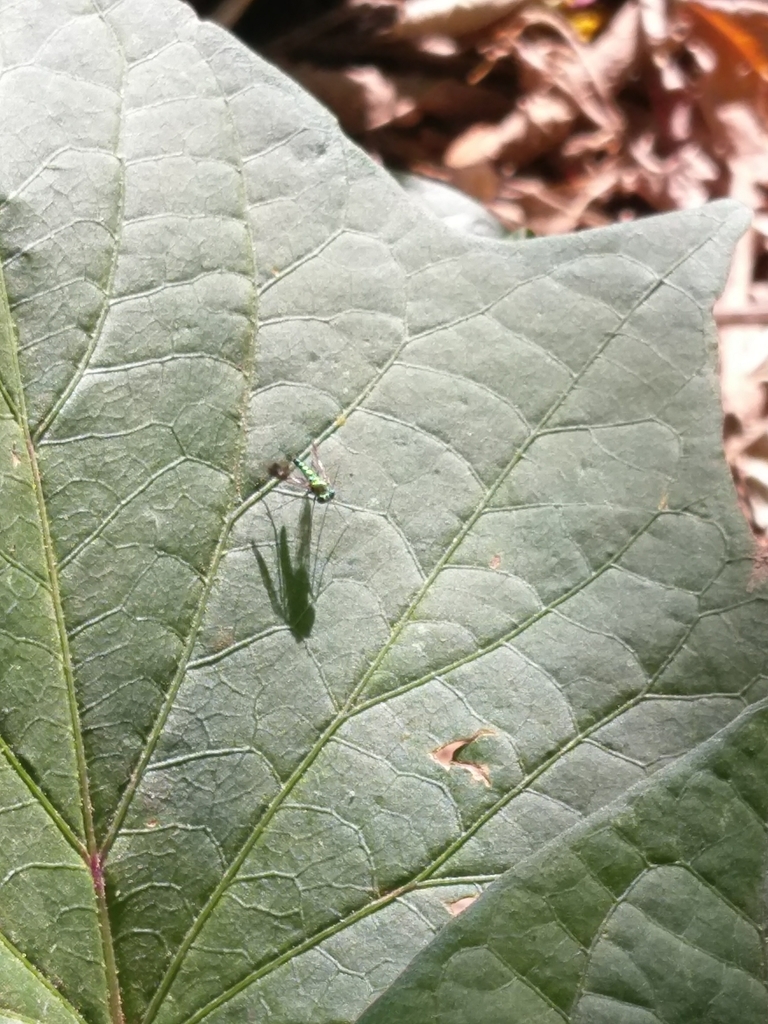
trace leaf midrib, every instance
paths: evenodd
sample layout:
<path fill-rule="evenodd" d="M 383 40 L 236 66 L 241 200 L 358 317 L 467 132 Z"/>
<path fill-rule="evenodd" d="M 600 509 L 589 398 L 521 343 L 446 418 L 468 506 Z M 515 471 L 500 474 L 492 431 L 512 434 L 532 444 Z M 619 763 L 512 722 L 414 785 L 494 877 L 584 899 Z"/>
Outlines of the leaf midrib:
<path fill-rule="evenodd" d="M 93 880 L 93 866 L 100 868 L 100 856 L 95 832 L 86 759 L 77 700 L 74 672 L 60 591 L 57 566 L 37 455 L 30 430 L 18 353 L 18 332 L 11 316 L 4 274 L 0 268 L 0 313 L 10 328 L 10 355 L 18 386 L 18 401 L 15 407 L 17 425 L 23 436 L 29 462 L 40 527 L 42 544 L 49 584 L 49 591 L 61 656 L 61 667 L 64 678 L 74 748 L 85 840 L 85 846 L 56 812 L 51 816 L 64 838 L 84 860 Z M 116 1024 L 123 1020 L 117 970 L 104 886 L 94 885 L 94 890 L 111 1017 Z M 36 785 L 32 791 L 49 815 L 54 810 L 53 806 Z M 31 780 L 27 772 L 22 770 L 19 775 L 28 785 Z M 17 771 L 21 767 L 14 756 L 9 761 Z"/>

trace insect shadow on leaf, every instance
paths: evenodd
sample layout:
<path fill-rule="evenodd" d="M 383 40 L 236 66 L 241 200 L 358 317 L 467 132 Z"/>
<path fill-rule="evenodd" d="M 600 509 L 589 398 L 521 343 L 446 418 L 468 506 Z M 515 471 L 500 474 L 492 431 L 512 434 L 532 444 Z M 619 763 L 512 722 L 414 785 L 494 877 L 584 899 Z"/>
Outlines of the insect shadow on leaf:
<path fill-rule="evenodd" d="M 267 467 L 268 474 L 277 481 L 288 485 L 287 490 L 294 492 L 291 497 L 302 501 L 297 530 L 298 540 L 295 555 L 292 560 L 286 525 L 281 526 L 279 533 L 269 507 L 265 504 L 264 509 L 271 523 L 276 552 L 276 571 L 274 579 L 261 552 L 255 542 L 251 542 L 261 576 L 274 613 L 284 621 L 297 641 L 308 639 L 315 622 L 315 605 L 323 589 L 323 576 L 347 529 L 345 524 L 321 565 L 320 552 L 329 504 L 337 493 L 329 478 L 320 460 L 316 444 L 312 444 L 309 463 L 297 457 L 289 461 L 275 461 Z M 322 509 L 322 517 L 316 534 L 314 557 L 312 551 L 312 529 L 316 506 Z"/>
<path fill-rule="evenodd" d="M 308 502 L 304 502 L 299 516 L 297 533 L 298 541 L 294 558 L 292 560 L 286 525 L 282 525 L 278 533 L 270 511 L 266 510 L 272 524 L 276 545 L 276 581 L 272 576 L 264 558 L 255 542 L 250 542 L 274 614 L 285 622 L 297 642 L 306 639 L 311 633 L 315 619 L 315 613 L 310 564 L 311 559 L 312 505 Z"/>

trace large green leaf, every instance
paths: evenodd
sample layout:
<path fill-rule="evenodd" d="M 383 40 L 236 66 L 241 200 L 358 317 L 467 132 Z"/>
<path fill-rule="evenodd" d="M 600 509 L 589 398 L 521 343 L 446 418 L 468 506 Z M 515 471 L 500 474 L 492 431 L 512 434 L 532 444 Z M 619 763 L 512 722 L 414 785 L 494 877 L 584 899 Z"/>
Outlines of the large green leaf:
<path fill-rule="evenodd" d="M 391 1021 L 484 1024 L 507 1021 L 651 1024 L 661 1022 L 764 1024 L 768 1016 L 763 943 L 766 815 L 768 811 L 768 713 L 761 707 L 627 799 L 572 830 L 562 843 L 510 871 L 453 926 L 448 928 L 363 1018 L 364 1024 L 387 1024 Z"/>
<path fill-rule="evenodd" d="M 766 626 L 759 590 L 749 590 L 750 542 L 721 459 L 710 310 L 745 215 L 730 204 L 593 234 L 516 245 L 458 237 L 415 208 L 297 88 L 174 0 L 0 0 L 0 255 L 0 672 L 0 1010 L 8 1019 L 71 1022 L 349 1022 L 368 1012 L 385 1020 L 602 1020 L 585 1000 L 603 963 L 622 999 L 621 1021 L 698 1020 L 671 968 L 653 1010 L 635 982 L 645 963 L 616 955 L 620 903 L 651 961 L 663 965 L 682 942 L 720 960 L 735 999 L 765 998 L 754 938 L 762 922 L 765 764 L 754 707 L 763 699 Z M 266 475 L 271 460 L 305 451 L 317 439 L 339 495 L 311 511 Z M 682 827 L 722 844 L 733 879 L 701 867 Z M 532 856 L 445 931 L 452 906 Z M 439 993 L 429 1006 L 415 998 L 411 973 L 372 1007 L 415 958 L 418 989 Z M 707 922 L 733 929 L 732 949 L 701 936 Z M 725 785 L 732 750 L 740 750 L 739 784 Z M 668 908 L 646 910 L 656 891 L 671 893 Z M 570 830 L 557 857 L 540 848 Z"/>

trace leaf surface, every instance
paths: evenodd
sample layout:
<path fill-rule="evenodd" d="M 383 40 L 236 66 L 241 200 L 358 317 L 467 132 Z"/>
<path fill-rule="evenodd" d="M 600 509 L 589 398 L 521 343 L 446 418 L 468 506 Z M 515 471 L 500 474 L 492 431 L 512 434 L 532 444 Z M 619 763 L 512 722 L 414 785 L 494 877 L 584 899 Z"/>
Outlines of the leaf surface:
<path fill-rule="evenodd" d="M 420 1019 L 440 1018 L 477 969 L 494 998 L 486 1019 L 590 1019 L 580 986 L 597 961 L 585 954 L 625 887 L 640 880 L 652 902 L 656 864 L 640 838 L 620 844 L 632 786 L 661 787 L 728 747 L 764 694 L 765 608 L 759 589 L 749 591 L 750 543 L 721 457 L 710 312 L 745 214 L 730 204 L 569 238 L 512 244 L 459 237 L 424 215 L 293 85 L 174 0 L 40 0 L 1 4 L 0 309 L 0 662 L 2 674 L 0 797 L 0 1009 L 22 1020 L 118 1022 L 354 1022 L 426 946 L 413 970 L 443 973 L 445 941 L 457 976 Z M 567 888 L 566 942 L 542 914 L 540 943 L 519 899 L 522 967 L 475 954 L 476 936 L 461 918 L 443 933 L 454 906 L 574 827 L 558 860 L 530 860 L 543 907 L 555 905 L 546 886 Z M 302 497 L 268 476 L 269 463 L 306 452 L 315 439 L 338 497 L 312 510 L 311 544 Z M 755 985 L 756 868 L 730 897 L 717 876 L 717 913 L 741 927 L 734 986 Z M 659 837 L 669 835 L 668 884 L 686 907 L 715 907 L 705 871 L 695 879 L 674 856 L 675 802 L 657 796 Z M 567 855 L 600 828 L 617 877 L 599 885 Z M 762 866 L 764 837 L 738 824 L 739 788 L 731 786 L 718 817 Z M 512 874 L 467 913 L 469 923 L 517 896 Z M 612 969 L 645 1014 L 630 956 Z M 516 1003 L 508 972 L 525 974 L 536 1017 Z M 651 949 L 666 957 L 661 926 L 637 925 Z M 706 828 L 710 806 L 701 794 L 690 812 Z M 745 775 L 765 772 L 757 747 Z"/>

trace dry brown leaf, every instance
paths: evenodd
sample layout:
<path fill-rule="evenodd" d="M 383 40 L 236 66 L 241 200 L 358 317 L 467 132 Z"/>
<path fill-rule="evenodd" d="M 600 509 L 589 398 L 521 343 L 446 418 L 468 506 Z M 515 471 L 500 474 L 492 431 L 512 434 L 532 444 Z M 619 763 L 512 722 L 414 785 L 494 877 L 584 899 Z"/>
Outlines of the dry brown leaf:
<path fill-rule="evenodd" d="M 436 34 L 459 37 L 481 30 L 499 20 L 521 5 L 525 0 L 405 0 L 402 6 L 400 17 L 391 34 L 398 38 L 411 38 L 415 36 Z"/>
<path fill-rule="evenodd" d="M 404 132 L 387 126 L 369 137 L 369 151 L 378 156 L 385 162 L 393 166 L 409 169 L 413 172 L 445 182 L 450 182 L 451 178 L 450 172 L 443 166 L 442 155 L 449 141 L 449 137 L 428 127 L 420 126 L 417 131 Z"/>
<path fill-rule="evenodd" d="M 489 160 L 472 166 L 456 169 L 450 173 L 449 178 L 451 184 L 484 203 L 489 204 L 499 192 L 500 175 Z"/>
<path fill-rule="evenodd" d="M 638 0 L 640 20 L 643 32 L 650 46 L 655 50 L 667 47 L 671 37 L 667 10 L 668 6 L 667 0 Z"/>
<path fill-rule="evenodd" d="M 545 39 L 535 39 L 529 42 L 522 36 L 516 47 L 516 54 L 526 73 L 522 79 L 530 90 L 557 90 L 580 112 L 597 126 L 618 133 L 623 126 L 623 116 L 611 98 L 611 87 L 596 74 L 587 57 L 587 48 L 576 39 L 565 37 L 564 43 L 554 43 Z M 544 25 L 550 22 L 548 18 L 536 21 Z"/>
<path fill-rule="evenodd" d="M 708 200 L 710 193 L 708 185 L 719 177 L 719 168 L 697 143 L 689 142 L 677 147 L 667 156 L 662 158 L 654 151 L 655 139 L 650 133 L 646 133 L 631 141 L 629 148 L 635 166 L 628 168 L 625 184 L 632 178 L 630 187 L 643 197 L 653 207 L 660 210 L 684 209 L 700 206 Z"/>
<path fill-rule="evenodd" d="M 629 2 L 611 23 L 603 39 L 593 47 L 583 46 L 563 19 L 548 11 L 525 9 L 495 28 L 489 41 L 479 47 L 485 58 L 484 70 L 488 70 L 503 57 L 514 56 L 521 68 L 521 81 L 526 93 L 511 113 L 496 125 L 476 125 L 457 138 L 446 152 L 446 165 L 453 167 L 466 167 L 480 160 L 500 159 L 508 169 L 522 167 L 563 144 L 580 117 L 587 117 L 595 126 L 595 130 L 572 138 L 562 154 L 567 158 L 597 151 L 616 151 L 624 124 L 622 115 L 611 95 L 632 74 L 637 62 L 637 5 Z M 561 37 L 560 42 L 544 37 L 528 40 L 524 33 L 529 28 L 557 29 Z"/>
<path fill-rule="evenodd" d="M 584 57 L 593 74 L 601 83 L 605 93 L 613 96 L 637 70 L 640 54 L 640 16 L 637 0 L 627 0 L 613 17 L 602 34 L 585 51 Z"/>
<path fill-rule="evenodd" d="M 614 194 L 619 178 L 619 167 L 615 161 L 608 161 L 592 174 L 576 178 L 566 184 L 551 186 L 538 179 L 518 177 L 502 184 L 502 197 L 515 201 L 525 211 L 525 225 L 539 235 L 564 233 L 580 227 L 589 207 L 595 200 Z M 605 221 L 599 216 L 592 216 L 588 226 L 598 226 Z"/>
<path fill-rule="evenodd" d="M 489 161 L 502 157 L 506 166 L 524 166 L 549 149 L 554 144 L 566 138 L 573 122 L 575 108 L 563 98 L 555 94 L 538 93 L 525 97 L 515 111 L 495 125 L 475 124 L 460 136 L 446 149 L 445 158 L 446 166 L 456 169 L 471 166 L 483 160 Z"/>
<path fill-rule="evenodd" d="M 686 5 L 688 13 L 709 24 L 719 35 L 745 62 L 750 68 L 768 82 L 768 8 L 764 2 L 760 4 L 730 0 L 727 6 L 694 2 L 690 0 Z"/>
<path fill-rule="evenodd" d="M 334 112 L 344 129 L 351 134 L 359 135 L 416 113 L 417 107 L 413 98 L 400 96 L 392 82 L 376 67 L 357 67 L 338 71 L 326 69 L 307 64 L 300 64 L 289 68 L 289 73 Z"/>
<path fill-rule="evenodd" d="M 508 99 L 497 91 L 481 86 L 473 86 L 448 78 L 429 78 L 425 76 L 395 76 L 391 78 L 401 96 L 407 94 L 413 98 L 422 114 L 436 117 L 447 123 L 462 124 L 490 117 L 502 117 L 508 108 Z"/>
<path fill-rule="evenodd" d="M 462 51 L 457 41 L 447 35 L 441 34 L 432 34 L 434 35 L 418 36 L 413 39 L 413 44 L 416 50 L 426 54 L 442 57 L 454 56 Z"/>

